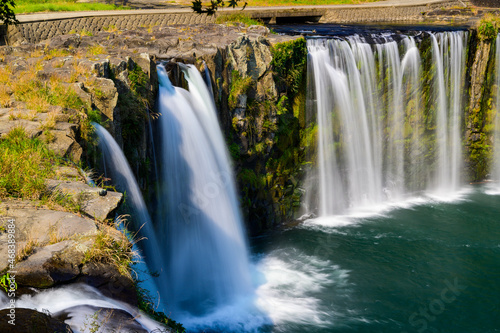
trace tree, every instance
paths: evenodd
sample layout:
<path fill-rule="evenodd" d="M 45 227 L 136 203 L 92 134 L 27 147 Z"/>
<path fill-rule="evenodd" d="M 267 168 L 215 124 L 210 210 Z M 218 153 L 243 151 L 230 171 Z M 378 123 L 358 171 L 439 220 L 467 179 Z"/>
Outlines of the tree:
<path fill-rule="evenodd" d="M 15 16 L 13 9 L 15 6 L 14 0 L 0 0 L 0 21 L 2 21 L 4 25 L 10 25 L 19 23 Z"/>
<path fill-rule="evenodd" d="M 215 14 L 218 8 L 220 7 L 224 7 L 225 6 L 235 8 L 241 0 L 226 0 L 228 1 L 220 0 L 211 0 L 210 4 L 209 5 L 204 7 L 202 4 L 202 0 L 194 0 L 191 7 L 193 11 L 199 14 L 206 14 L 210 16 Z M 247 2 L 244 2 L 242 10 L 247 6 Z"/>

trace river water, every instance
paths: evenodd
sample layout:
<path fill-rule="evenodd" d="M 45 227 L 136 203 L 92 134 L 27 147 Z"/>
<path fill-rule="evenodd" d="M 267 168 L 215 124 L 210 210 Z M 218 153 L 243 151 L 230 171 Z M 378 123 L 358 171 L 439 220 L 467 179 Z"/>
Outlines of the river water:
<path fill-rule="evenodd" d="M 455 199 L 444 201 L 427 197 L 408 201 L 373 214 L 342 216 L 307 221 L 251 240 L 254 259 L 261 274 L 258 290 L 259 302 L 275 325 L 263 330 L 271 332 L 480 332 L 500 332 L 500 195 L 492 195 L 486 186 L 467 186 Z"/>

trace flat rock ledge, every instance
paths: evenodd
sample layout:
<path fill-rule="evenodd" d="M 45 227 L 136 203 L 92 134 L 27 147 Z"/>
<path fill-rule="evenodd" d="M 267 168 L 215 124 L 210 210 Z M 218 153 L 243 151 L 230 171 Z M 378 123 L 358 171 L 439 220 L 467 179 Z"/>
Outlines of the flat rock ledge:
<path fill-rule="evenodd" d="M 19 287 L 18 294 L 31 293 L 30 288 L 48 288 L 74 282 L 83 282 L 98 289 L 107 296 L 136 305 L 135 287 L 131 277 L 121 274 L 113 264 L 91 260 L 89 254 L 104 233 L 119 241 L 124 237 L 119 231 L 103 222 L 108 218 L 112 218 L 123 199 L 123 194 L 87 185 L 75 167 L 59 167 L 56 171 L 57 179 L 46 180 L 48 189 L 54 195 L 65 195 L 80 207 L 80 212 L 74 212 L 55 210 L 39 202 L 22 200 L 7 200 L 0 203 L 0 253 L 8 253 L 12 230 L 14 228 L 16 257 L 14 270 L 10 265 L 8 255 L 0 256 L 0 272 L 16 271 L 15 278 Z"/>

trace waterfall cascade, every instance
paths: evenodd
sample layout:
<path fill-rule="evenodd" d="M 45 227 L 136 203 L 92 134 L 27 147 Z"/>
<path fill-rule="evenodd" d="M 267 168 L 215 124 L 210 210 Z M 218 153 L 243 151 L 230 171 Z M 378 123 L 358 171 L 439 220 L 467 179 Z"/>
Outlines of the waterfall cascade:
<path fill-rule="evenodd" d="M 399 44 L 389 36 L 372 38 L 382 42 L 372 45 L 357 35 L 341 39 L 308 39 L 308 47 L 311 72 L 310 82 L 314 85 L 314 102 L 317 112 L 318 136 L 318 151 L 317 156 L 319 193 L 319 215 L 324 216 L 342 214 L 354 209 L 367 208 L 389 201 L 401 200 L 409 194 L 424 190 L 436 191 L 442 194 L 457 190 L 460 183 L 460 173 L 462 145 L 461 135 L 461 92 L 464 82 L 466 32 L 456 31 L 430 34 L 432 42 L 432 68 L 433 86 L 427 103 L 422 97 L 423 86 L 421 82 L 422 61 L 414 38 L 404 36 Z M 425 107 L 431 109 L 424 112 Z"/>
<path fill-rule="evenodd" d="M 463 158 L 462 153 L 462 139 L 461 114 L 463 113 L 462 104 L 462 91 L 464 86 L 465 62 L 465 48 L 464 48 L 466 36 L 465 32 L 455 32 L 453 33 L 442 33 L 435 35 L 431 35 L 433 57 L 437 72 L 437 83 L 434 87 L 436 91 L 435 95 L 438 96 L 437 109 L 438 116 L 436 129 L 437 141 L 436 143 L 439 149 L 437 169 L 435 177 L 435 182 L 430 186 L 435 186 L 435 190 L 442 194 L 452 191 L 456 191 L 460 185 L 460 172 Z"/>
<path fill-rule="evenodd" d="M 499 184 L 500 180 L 500 33 L 496 39 L 496 51 L 495 62 L 496 66 L 495 81 L 497 87 L 495 104 L 496 102 L 496 114 L 494 124 L 495 131 L 494 132 L 494 143 L 493 162 L 492 169 L 491 178 Z M 496 185 L 496 191 L 500 190 L 500 185 Z"/>
<path fill-rule="evenodd" d="M 253 288 L 251 284 L 247 244 L 238 205 L 231 166 L 217 118 L 213 98 L 201 76 L 194 66 L 183 66 L 183 71 L 189 84 L 190 92 L 172 85 L 163 66 L 157 66 L 160 84 L 159 103 L 161 141 L 158 147 L 159 208 L 151 221 L 137 184 L 122 152 L 108 132 L 99 125 L 95 125 L 104 153 L 107 167 L 112 171 L 113 180 L 122 186 L 126 191 L 140 223 L 136 227 L 147 241 L 141 243 L 150 271 L 160 273 L 155 281 L 162 298 L 162 305 L 165 311 L 179 318 L 203 316 L 217 310 L 221 306 L 229 305 L 252 296 Z"/>
<path fill-rule="evenodd" d="M 152 237 L 155 233 L 147 207 L 143 199 L 141 191 L 125 156 L 117 143 L 108 131 L 98 124 L 92 123 L 99 138 L 99 145 L 103 155 L 105 167 L 110 174 L 113 181 L 127 196 L 127 201 L 131 210 L 133 226 L 137 233 L 137 239 L 145 239 L 140 245 L 145 259 L 151 272 L 161 272 L 163 267 L 162 257 L 158 255 L 161 249 L 158 240 L 154 237 Z"/>
<path fill-rule="evenodd" d="M 161 186 L 160 201 L 164 205 L 161 219 L 156 222 L 157 238 L 161 243 L 165 258 L 166 270 L 163 282 L 168 285 L 168 293 L 164 296 L 168 303 L 167 309 L 178 316 L 185 314 L 199 316 L 209 313 L 219 307 L 234 302 L 239 298 L 251 295 L 252 291 L 249 266 L 247 244 L 238 205 L 231 166 L 217 118 L 213 100 L 200 74 L 194 66 L 184 66 L 183 71 L 189 84 L 189 92 L 181 88 L 173 87 L 163 66 L 158 66 L 160 86 L 159 100 L 161 147 L 160 157 L 161 165 L 160 176 Z"/>

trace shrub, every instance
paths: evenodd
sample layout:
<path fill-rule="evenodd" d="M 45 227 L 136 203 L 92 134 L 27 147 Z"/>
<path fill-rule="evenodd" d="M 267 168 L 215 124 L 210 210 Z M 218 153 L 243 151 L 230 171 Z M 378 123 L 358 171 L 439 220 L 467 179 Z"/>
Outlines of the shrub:
<path fill-rule="evenodd" d="M 492 14 L 488 14 L 483 17 L 479 22 L 477 28 L 478 36 L 480 40 L 486 41 L 490 41 L 494 40 L 497 36 L 500 25 L 500 17 L 496 16 Z"/>

